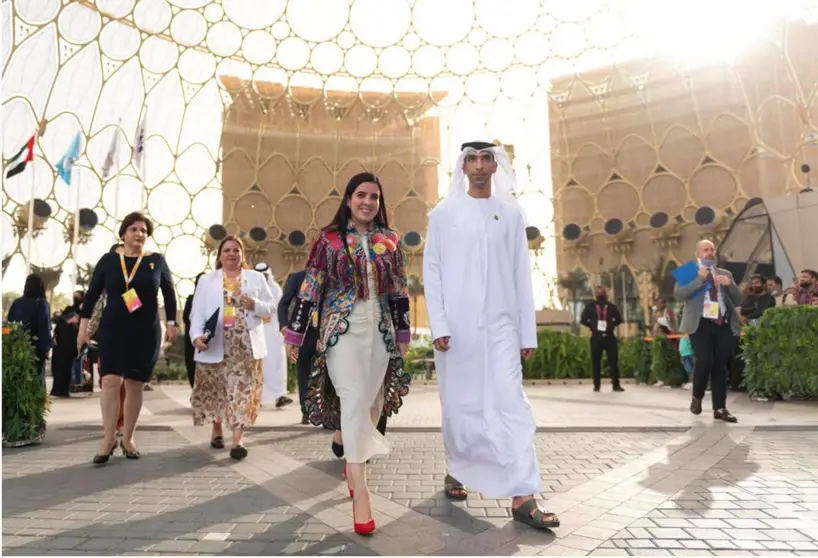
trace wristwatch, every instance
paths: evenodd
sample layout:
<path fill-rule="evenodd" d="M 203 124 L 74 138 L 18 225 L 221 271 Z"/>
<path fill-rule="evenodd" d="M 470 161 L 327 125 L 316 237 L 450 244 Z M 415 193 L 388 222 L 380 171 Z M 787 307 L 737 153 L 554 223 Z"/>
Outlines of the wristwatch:
<path fill-rule="evenodd" d="M 168 327 L 175 327 L 177 326 L 177 322 L 172 320 L 168 321 L 166 323 Z"/>

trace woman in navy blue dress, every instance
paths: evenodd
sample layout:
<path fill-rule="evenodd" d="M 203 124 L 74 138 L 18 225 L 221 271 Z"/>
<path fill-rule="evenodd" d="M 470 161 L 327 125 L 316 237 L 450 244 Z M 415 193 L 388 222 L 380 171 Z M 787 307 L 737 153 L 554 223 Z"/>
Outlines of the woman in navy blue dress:
<path fill-rule="evenodd" d="M 104 254 L 97 264 L 82 308 L 78 347 L 88 343 L 88 323 L 96 303 L 103 290 L 107 295 L 107 301 L 100 322 L 98 335 L 104 434 L 99 453 L 94 457 L 94 464 L 106 464 L 116 447 L 116 429 L 120 403 L 119 390 L 124 381 L 126 393 L 124 404 L 124 432 L 120 444 L 125 457 L 136 460 L 141 456 L 134 444 L 133 436 L 142 404 L 144 384 L 150 381 L 159 353 L 161 342 L 160 316 L 157 296 L 160 288 L 164 297 L 167 320 L 167 339 L 171 342 L 180 334 L 175 321 L 177 303 L 169 268 L 164 257 L 160 254 L 145 251 L 145 243 L 153 231 L 153 222 L 142 213 L 134 212 L 125 217 L 118 231 L 124 245 L 116 251 Z"/>

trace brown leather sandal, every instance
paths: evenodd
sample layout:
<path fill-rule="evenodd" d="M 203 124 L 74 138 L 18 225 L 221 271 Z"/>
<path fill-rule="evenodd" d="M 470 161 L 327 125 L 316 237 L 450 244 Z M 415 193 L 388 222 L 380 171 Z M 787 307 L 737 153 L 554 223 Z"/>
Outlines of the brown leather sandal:
<path fill-rule="evenodd" d="M 464 486 L 450 475 L 447 474 L 444 483 L 444 491 L 447 498 L 457 501 L 465 501 L 468 497 L 468 493 Z"/>
<path fill-rule="evenodd" d="M 520 506 L 516 508 L 512 508 L 512 516 L 514 520 L 525 524 L 537 529 L 544 530 L 560 527 L 560 520 L 556 514 L 543 510 L 535 499 L 533 498 L 526 501 Z"/>

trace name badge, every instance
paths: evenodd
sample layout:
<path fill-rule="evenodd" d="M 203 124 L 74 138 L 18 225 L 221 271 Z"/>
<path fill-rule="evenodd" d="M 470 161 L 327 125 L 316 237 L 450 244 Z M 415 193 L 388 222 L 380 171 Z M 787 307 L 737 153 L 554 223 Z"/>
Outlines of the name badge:
<path fill-rule="evenodd" d="M 703 313 L 703 316 L 708 319 L 714 320 L 718 320 L 720 314 L 720 310 L 718 302 L 711 302 L 705 302 Z"/>
<path fill-rule="evenodd" d="M 234 328 L 236 324 L 236 310 L 234 306 L 229 305 L 224 308 L 224 328 L 229 329 Z"/>
<path fill-rule="evenodd" d="M 136 292 L 132 287 L 122 295 L 122 297 L 130 314 L 142 307 L 142 304 Z"/>
<path fill-rule="evenodd" d="M 599 332 L 606 332 L 607 330 L 607 322 L 604 320 L 598 320 L 597 328 Z"/>

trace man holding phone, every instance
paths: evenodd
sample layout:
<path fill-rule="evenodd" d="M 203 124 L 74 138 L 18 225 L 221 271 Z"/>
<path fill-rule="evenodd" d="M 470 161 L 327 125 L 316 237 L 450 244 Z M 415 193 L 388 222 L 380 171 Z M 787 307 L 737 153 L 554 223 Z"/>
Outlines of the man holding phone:
<path fill-rule="evenodd" d="M 743 302 L 743 296 L 729 271 L 716 267 L 716 247 L 710 240 L 700 240 L 695 247 L 699 274 L 691 281 L 683 286 L 678 281 L 674 288 L 674 298 L 685 302 L 680 331 L 689 335 L 696 361 L 693 376 L 693 390 L 690 411 L 698 416 L 702 411 L 702 403 L 709 379 L 712 390 L 714 419 L 734 423 L 738 420 L 726 409 L 728 363 L 735 350 L 736 344 L 735 340 L 740 332 L 740 317 L 736 309 Z"/>

